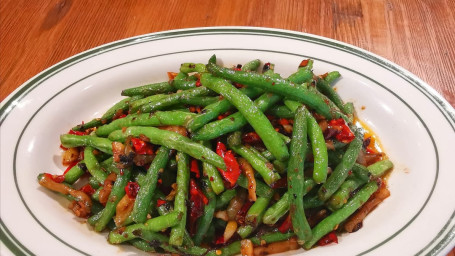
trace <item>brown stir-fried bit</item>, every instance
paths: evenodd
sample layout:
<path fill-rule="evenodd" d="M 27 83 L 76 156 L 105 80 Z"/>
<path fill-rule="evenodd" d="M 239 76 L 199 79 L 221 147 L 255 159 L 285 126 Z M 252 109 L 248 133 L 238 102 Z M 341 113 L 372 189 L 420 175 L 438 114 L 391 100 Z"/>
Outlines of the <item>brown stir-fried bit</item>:
<path fill-rule="evenodd" d="M 114 183 L 117 177 L 118 176 L 114 173 L 110 173 L 104 182 L 104 186 L 103 187 L 100 191 L 99 196 L 99 202 L 104 205 L 107 203 L 108 199 L 112 189 Z"/>
<path fill-rule="evenodd" d="M 362 223 L 365 217 L 378 205 L 388 197 L 390 196 L 390 192 L 387 188 L 385 182 L 382 182 L 380 187 L 369 199 L 365 204 L 354 213 L 345 223 L 344 228 L 347 232 L 355 232 L 361 228 L 363 224 Z"/>
<path fill-rule="evenodd" d="M 162 126 L 158 128 L 164 130 L 165 130 L 173 132 L 178 133 L 183 136 L 187 137 L 188 136 L 188 132 L 185 127 L 181 126 L 170 125 L 168 126 Z"/>
<path fill-rule="evenodd" d="M 135 199 L 130 198 L 128 195 L 125 195 L 119 202 L 116 207 L 116 214 L 114 218 L 114 221 L 117 227 L 119 227 L 123 226 L 124 221 L 126 220 L 131 213 L 134 207 Z"/>
<path fill-rule="evenodd" d="M 295 250 L 301 247 L 300 246 L 297 242 L 297 239 L 294 237 L 288 240 L 279 242 L 272 243 L 254 248 L 254 255 L 257 256 L 262 256 L 279 253 L 292 250 Z"/>
<path fill-rule="evenodd" d="M 70 148 L 65 151 L 64 152 L 62 156 L 62 164 L 66 166 L 67 166 L 77 161 L 78 161 L 80 152 L 79 153 L 79 148 L 75 147 L 71 148 Z"/>
<path fill-rule="evenodd" d="M 248 239 L 245 239 L 241 240 L 241 247 L 240 251 L 242 256 L 253 256 L 254 254 L 254 247 L 252 241 Z"/>
<path fill-rule="evenodd" d="M 53 191 L 58 192 L 65 195 L 70 195 L 77 199 L 72 202 L 69 208 L 73 210 L 73 211 L 76 216 L 84 218 L 89 217 L 91 210 L 92 202 L 89 196 L 85 193 L 81 191 L 73 189 L 65 184 L 56 182 L 52 180 L 52 175 L 48 174 L 43 174 L 39 180 L 39 184 Z"/>
<path fill-rule="evenodd" d="M 248 161 L 242 158 L 239 158 L 238 160 L 240 167 L 247 178 L 248 182 L 248 199 L 251 201 L 256 201 L 256 181 L 254 175 L 254 171 L 252 167 L 248 162 Z"/>

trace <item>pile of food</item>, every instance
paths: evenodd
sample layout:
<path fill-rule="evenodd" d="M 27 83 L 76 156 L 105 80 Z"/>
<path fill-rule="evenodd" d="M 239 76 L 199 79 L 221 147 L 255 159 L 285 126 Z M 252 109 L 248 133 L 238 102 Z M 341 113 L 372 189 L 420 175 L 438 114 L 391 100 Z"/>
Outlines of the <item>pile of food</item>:
<path fill-rule="evenodd" d="M 71 202 L 69 207 L 76 216 L 83 218 L 98 232 L 109 230 L 108 241 L 112 244 L 128 243 L 144 251 L 188 255 L 266 255 L 300 248 L 309 249 L 337 242 L 337 235 L 342 232 L 354 232 L 361 228 L 364 217 L 389 195 L 384 178 L 393 165 L 379 147 L 375 136 L 357 120 L 352 102 L 344 103 L 332 86 L 341 75 L 335 71 L 320 75 L 313 74 L 313 60 L 302 60 L 295 72 L 286 78 L 274 72 L 274 63 L 263 64 L 258 60 L 227 68 L 216 65 L 216 57 L 212 56 L 207 64 L 183 62 L 178 73 L 168 72 L 168 81 L 122 90 L 122 95 L 126 97 L 108 110 L 102 117 L 75 126 L 66 134 L 60 136 L 64 165 L 69 166 L 62 175 L 43 173 L 38 176 L 39 184 L 66 197 Z"/>

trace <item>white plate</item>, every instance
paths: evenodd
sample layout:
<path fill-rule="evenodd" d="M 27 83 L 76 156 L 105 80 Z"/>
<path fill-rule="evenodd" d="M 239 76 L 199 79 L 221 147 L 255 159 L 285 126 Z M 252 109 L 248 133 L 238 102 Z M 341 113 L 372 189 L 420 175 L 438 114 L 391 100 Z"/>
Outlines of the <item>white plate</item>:
<path fill-rule="evenodd" d="M 455 126 L 455 110 L 428 85 L 402 68 L 373 54 L 349 45 L 322 37 L 290 31 L 244 27 L 217 27 L 169 31 L 140 36 L 112 43 L 87 51 L 61 62 L 32 78 L 1 103 L 1 170 L 0 174 L 1 254 L 47 255 L 56 252 L 60 255 L 132 255 L 139 252 L 130 246 L 114 246 L 106 243 L 106 233 L 98 234 L 91 230 L 88 225 L 75 218 L 66 207 L 66 202 L 58 196 L 43 189 L 38 185 L 36 177 L 41 172 L 61 173 L 59 135 L 68 131 L 74 124 L 99 116 L 121 97 L 119 92 L 124 88 L 165 80 L 167 71 L 177 71 L 182 62 L 206 62 L 213 53 L 226 65 L 232 65 L 256 58 L 276 64 L 276 71 L 284 75 L 290 74 L 304 57 L 315 59 L 314 69 L 316 74 L 338 69 L 343 76 L 336 86 L 345 100 L 354 102 L 360 117 L 377 133 L 386 151 L 396 166 L 389 180 L 391 196 L 366 218 L 363 228 L 357 232 L 341 236 L 339 244 L 316 248 L 301 255 L 444 255 L 454 246 L 455 228 L 454 164 Z M 282 255 L 292 255 L 294 251 Z"/>

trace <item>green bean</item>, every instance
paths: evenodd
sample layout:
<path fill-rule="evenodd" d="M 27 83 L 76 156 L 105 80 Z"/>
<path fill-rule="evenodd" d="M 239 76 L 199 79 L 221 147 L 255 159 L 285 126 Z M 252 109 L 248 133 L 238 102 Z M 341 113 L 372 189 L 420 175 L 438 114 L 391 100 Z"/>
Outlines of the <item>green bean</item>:
<path fill-rule="evenodd" d="M 233 86 L 223 79 L 221 79 L 214 77 L 206 73 L 202 75 L 201 81 L 204 85 L 221 94 L 226 98 L 238 109 L 260 137 L 268 150 L 279 160 L 285 160 L 290 156 L 286 146 L 269 121 L 265 116 L 251 100 L 247 96 L 240 92 Z"/>
<path fill-rule="evenodd" d="M 178 75 L 170 82 L 173 87 L 178 90 L 186 90 L 191 89 L 196 87 L 196 83 L 198 79 L 196 76 L 187 76 L 184 78 L 179 78 L 177 77 L 181 74 L 185 74 L 180 72 L 179 75 Z"/>
<path fill-rule="evenodd" d="M 232 243 L 219 249 L 215 249 L 210 251 L 205 255 L 207 256 L 233 256 L 239 254 L 241 246 L 240 241 L 236 241 Z"/>
<path fill-rule="evenodd" d="M 290 75 L 287 79 L 290 82 L 297 84 L 301 84 L 307 82 L 309 82 L 313 77 L 313 72 L 311 71 L 311 67 L 309 70 L 306 66 L 305 68 L 300 68 L 294 73 Z"/>
<path fill-rule="evenodd" d="M 355 163 L 352 167 L 352 172 L 356 178 L 357 178 L 361 180 L 365 183 L 369 181 L 370 179 L 370 173 L 367 167 L 364 166 L 357 163 Z"/>
<path fill-rule="evenodd" d="M 163 97 L 155 101 L 140 106 L 140 112 L 145 113 L 154 112 L 152 111 L 160 110 L 166 107 L 174 105 L 178 103 L 180 103 L 181 99 L 194 97 L 195 96 L 202 96 L 206 95 L 210 93 L 210 90 L 203 86 L 199 86 L 201 87 L 198 87 L 175 93 L 166 95 Z"/>
<path fill-rule="evenodd" d="M 326 143 L 325 142 L 324 136 L 321 129 L 319 125 L 313 116 L 309 112 L 306 114 L 306 118 L 308 127 L 308 136 L 310 140 L 313 153 L 314 163 L 313 179 L 314 179 L 316 183 L 320 184 L 325 182 L 327 178 L 328 159 Z"/>
<path fill-rule="evenodd" d="M 330 85 L 325 79 L 321 79 L 319 77 L 316 81 L 316 86 L 319 91 L 325 95 L 341 110 L 346 114 L 346 112 L 344 108 L 345 105 L 343 101 L 339 95 Z"/>
<path fill-rule="evenodd" d="M 236 71 L 223 68 L 213 64 L 208 64 L 207 67 L 208 71 L 215 75 L 219 76 L 238 83 L 250 86 L 255 86 L 263 89 L 302 103 L 313 109 L 318 113 L 329 119 L 344 117 L 344 116 L 341 112 L 328 98 L 314 90 L 310 90 L 309 88 L 298 86 L 282 78 L 275 78 L 255 73 L 248 73 L 241 71 Z"/>
<path fill-rule="evenodd" d="M 282 241 L 287 240 L 294 236 L 295 236 L 295 234 L 291 232 L 286 233 L 276 232 L 269 232 L 271 233 L 266 233 L 259 236 L 254 237 L 250 238 L 253 244 L 258 245 L 263 245 L 265 241 L 266 244 Z"/>
<path fill-rule="evenodd" d="M 202 127 L 192 135 L 192 138 L 198 140 L 208 140 L 213 139 L 228 133 L 238 130 L 242 127 L 249 123 L 248 121 L 241 112 L 237 112 L 219 120 L 215 121 L 207 124 Z M 263 112 L 272 105 L 279 101 L 280 97 L 269 93 L 265 93 L 255 100 L 254 103 L 259 110 Z"/>
<path fill-rule="evenodd" d="M 116 207 L 118 203 L 122 198 L 125 194 L 125 188 L 130 178 L 131 173 L 129 169 L 122 169 L 122 175 L 118 175 L 113 186 L 105 207 L 102 211 L 101 215 L 98 221 L 96 222 L 94 227 L 96 231 L 101 232 L 105 228 L 109 221 L 111 221 L 116 212 Z"/>
<path fill-rule="evenodd" d="M 213 190 L 214 193 L 218 195 L 224 191 L 224 185 L 223 180 L 218 170 L 212 165 L 206 162 L 202 162 L 203 172 L 203 174 L 209 178 L 210 185 Z M 202 143 L 205 147 L 210 148 L 211 148 L 210 142 L 208 141 L 203 141 Z"/>
<path fill-rule="evenodd" d="M 83 146 L 90 146 L 94 148 L 98 149 L 101 151 L 112 155 L 112 145 L 111 147 L 112 142 L 111 140 L 104 138 L 97 137 L 89 135 L 85 135 L 81 136 L 70 134 L 64 134 L 60 136 L 60 140 L 63 147 L 69 148 Z"/>
<path fill-rule="evenodd" d="M 93 148 L 89 146 L 86 146 L 84 152 L 84 159 L 87 169 L 92 176 L 100 183 L 104 182 L 108 175 L 100 168 L 100 165 L 97 160 L 94 154 L 93 153 Z"/>
<path fill-rule="evenodd" d="M 115 120 L 109 124 L 98 127 L 96 131 L 96 136 L 105 136 L 109 135 L 113 131 L 121 129 L 124 127 L 137 126 L 155 126 L 174 125 L 181 126 L 189 119 L 196 114 L 188 112 L 176 111 L 158 111 L 152 114 L 148 113 L 140 114 L 131 114 L 126 117 L 119 119 Z"/>
<path fill-rule="evenodd" d="M 289 206 L 293 229 L 298 238 L 298 243 L 301 244 L 311 239 L 311 229 L 306 218 L 303 205 L 304 187 L 303 185 L 304 181 L 304 164 L 307 148 L 307 128 L 309 132 L 312 128 L 308 127 L 312 125 L 311 121 L 307 126 L 307 122 L 309 114 L 304 106 L 300 106 L 295 113 L 295 117 L 292 138 L 290 148 L 291 156 L 289 160 L 287 172 L 288 186 L 288 191 L 290 198 Z M 319 181 L 313 178 L 317 184 Z M 314 156 L 316 166 L 316 156 Z M 319 127 L 316 121 L 316 126 Z M 309 139 L 312 139 L 311 134 Z M 319 179 L 320 175 L 317 176 Z"/>
<path fill-rule="evenodd" d="M 139 111 L 142 106 L 147 104 L 151 104 L 160 100 L 166 97 L 166 94 L 156 94 L 154 95 L 148 96 L 148 97 L 137 100 L 131 103 L 129 107 L 129 113 L 135 113 Z"/>
<path fill-rule="evenodd" d="M 158 151 L 153 161 L 148 170 L 142 185 L 139 190 L 134 203 L 134 207 L 132 213 L 131 211 L 132 220 L 137 223 L 143 223 L 147 220 L 147 215 L 151 209 L 151 201 L 157 184 L 159 173 L 163 171 L 169 159 L 170 150 L 165 147 L 161 147 Z"/>
<path fill-rule="evenodd" d="M 115 141 L 124 141 L 127 136 L 131 136 L 138 137 L 141 135 L 147 136 L 152 144 L 160 145 L 186 153 L 195 158 L 202 161 L 207 162 L 215 166 L 224 170 L 226 169 L 224 161 L 221 157 L 214 152 L 208 148 L 181 135 L 177 133 L 156 128 L 152 127 L 128 127 L 124 132 L 121 130 L 115 131 L 108 136 Z"/>
<path fill-rule="evenodd" d="M 135 101 L 140 99 L 144 96 L 135 96 L 126 98 L 120 101 L 106 111 L 101 118 L 96 118 L 86 123 L 83 123 L 76 126 L 72 128 L 72 130 L 77 131 L 83 131 L 87 129 L 100 126 L 111 121 L 117 112 L 121 110 L 123 111 L 128 109 L 130 105 L 131 104 Z"/>
<path fill-rule="evenodd" d="M 133 96 L 138 95 L 147 96 L 156 94 L 167 93 L 173 91 L 174 89 L 167 80 L 166 82 L 162 82 L 150 84 L 145 85 L 137 87 L 129 88 L 122 91 L 121 95 L 126 96 Z"/>
<path fill-rule="evenodd" d="M 177 192 L 175 196 L 174 203 L 174 210 L 176 210 L 183 213 L 182 220 L 175 226 L 171 230 L 169 244 L 179 246 L 183 245 L 183 239 L 185 230 L 187 210 L 186 205 L 186 201 L 188 198 L 189 176 L 190 176 L 189 163 L 189 159 L 188 155 L 182 152 L 178 152 L 176 157 L 178 165 L 176 184 L 177 182 Z"/>
<path fill-rule="evenodd" d="M 156 252 L 155 248 L 151 246 L 149 242 L 139 239 L 134 239 L 130 241 L 127 241 L 132 245 L 138 249 L 143 251 L 145 252 L 154 253 Z"/>
<path fill-rule="evenodd" d="M 282 197 L 265 212 L 263 222 L 268 225 L 273 225 L 288 212 L 290 208 L 291 198 L 291 194 L 288 190 L 288 192 L 284 193 Z M 303 194 L 301 198 L 302 198 L 303 201 L 303 195 L 307 194 L 316 184 L 312 179 L 308 179 L 303 182 Z"/>
<path fill-rule="evenodd" d="M 64 174 L 65 178 L 64 182 L 71 184 L 75 183 L 85 172 L 85 171 L 87 168 L 84 160 L 82 160 L 80 161 Z"/>
<path fill-rule="evenodd" d="M 182 63 L 180 67 L 180 72 L 186 73 L 190 73 L 195 72 L 202 73 L 207 72 L 206 67 L 206 65 L 201 63 Z"/>
<path fill-rule="evenodd" d="M 260 60 L 259 59 L 255 59 L 253 60 L 248 62 L 244 64 L 241 68 L 242 71 L 256 71 L 258 68 L 260 64 Z"/>
<path fill-rule="evenodd" d="M 203 186 L 205 194 L 210 202 L 204 207 L 204 213 L 198 220 L 197 225 L 197 229 L 196 233 L 193 238 L 194 242 L 196 245 L 200 245 L 201 242 L 205 235 L 208 231 L 214 215 L 216 204 L 216 195 L 212 189 L 211 189 L 209 181 L 206 179 L 202 179 Z"/>
<path fill-rule="evenodd" d="M 378 177 L 382 176 L 385 172 L 392 168 L 393 168 L 393 164 L 390 160 L 386 159 L 384 159 L 368 166 L 367 168 L 373 177 Z"/>
<path fill-rule="evenodd" d="M 374 192 L 378 189 L 378 185 L 375 180 L 368 183 L 361 189 L 341 208 L 337 210 L 317 224 L 312 230 L 313 234 L 313 238 L 304 245 L 305 249 L 310 249 L 318 240 L 331 231 L 338 225 L 352 214 L 366 202 Z"/>
<path fill-rule="evenodd" d="M 275 160 L 275 157 L 269 152 L 271 151 L 265 150 L 260 153 L 269 161 L 271 161 Z"/>
<path fill-rule="evenodd" d="M 229 145 L 230 148 L 235 152 L 244 158 L 250 163 L 254 170 L 256 170 L 263 178 L 266 183 L 270 185 L 271 184 L 281 178 L 279 174 L 273 169 L 273 165 L 265 163 L 262 159 L 258 157 L 247 148 L 248 147 L 242 146 L 237 146 Z"/>
<path fill-rule="evenodd" d="M 198 115 L 193 117 L 186 125 L 187 129 L 191 132 L 195 132 L 196 131 L 212 120 L 216 118 L 220 115 L 232 109 L 233 107 L 229 100 L 223 98 L 217 102 L 216 102 L 205 107 Z M 261 94 L 261 90 L 251 87 L 245 87 L 239 90 L 249 97 L 253 98 Z"/>
<path fill-rule="evenodd" d="M 268 114 L 281 118 L 292 119 L 294 119 L 294 112 L 290 111 L 286 106 L 280 105 L 278 106 L 273 106 L 265 112 Z"/>
<path fill-rule="evenodd" d="M 330 71 L 332 72 L 328 72 L 324 79 L 326 81 L 330 84 L 331 84 L 342 75 L 337 71 Z"/>
<path fill-rule="evenodd" d="M 362 185 L 366 183 L 367 182 L 356 177 L 349 177 L 344 181 L 340 187 L 329 199 L 326 203 L 328 207 L 331 211 L 333 211 L 340 208 L 347 202 L 353 191 Z"/>
<path fill-rule="evenodd" d="M 269 160 L 259 152 L 256 148 L 252 147 L 246 147 L 246 148 L 249 152 L 253 154 L 258 158 L 265 162 L 265 163 L 269 163 Z"/>
<path fill-rule="evenodd" d="M 354 122 L 355 113 L 355 109 L 353 104 L 352 102 L 348 102 L 344 104 L 344 110 L 348 118 L 351 123 Z"/>
<path fill-rule="evenodd" d="M 357 129 L 355 132 L 355 138 L 351 142 L 348 147 L 340 163 L 336 167 L 325 183 L 321 186 L 318 192 L 318 196 L 320 200 L 325 201 L 330 198 L 330 197 L 341 185 L 347 177 L 351 169 L 354 164 L 361 149 L 362 145 L 362 137 L 359 131 Z"/>
<path fill-rule="evenodd" d="M 245 217 L 245 221 L 246 225 L 239 228 L 237 233 L 243 238 L 245 238 L 250 235 L 253 230 L 262 223 L 262 220 L 266 209 L 270 201 L 272 196 L 268 197 L 258 197 L 256 200 L 247 212 L 246 216 Z"/>
<path fill-rule="evenodd" d="M 218 197 L 216 201 L 216 209 L 221 209 L 228 205 L 231 200 L 236 196 L 236 189 L 228 189 L 218 196 Z"/>
<path fill-rule="evenodd" d="M 304 197 L 303 201 L 304 207 L 304 209 L 308 209 L 320 207 L 320 206 L 324 205 L 324 201 L 322 201 L 316 196 L 313 196 L 309 197 Z"/>
<path fill-rule="evenodd" d="M 121 229 L 114 230 L 109 233 L 108 240 L 111 244 L 117 244 L 134 239 L 140 236 L 141 231 L 146 230 L 156 232 L 161 231 L 167 228 L 172 227 L 178 224 L 182 219 L 183 213 L 176 211 L 174 211 L 166 215 L 157 217 L 150 219 L 144 224 L 133 224 Z"/>
<path fill-rule="evenodd" d="M 217 96 L 195 96 L 193 97 L 183 97 L 178 101 L 182 104 L 197 106 L 205 106 L 203 107 L 210 105 L 219 101 L 219 97 Z"/>

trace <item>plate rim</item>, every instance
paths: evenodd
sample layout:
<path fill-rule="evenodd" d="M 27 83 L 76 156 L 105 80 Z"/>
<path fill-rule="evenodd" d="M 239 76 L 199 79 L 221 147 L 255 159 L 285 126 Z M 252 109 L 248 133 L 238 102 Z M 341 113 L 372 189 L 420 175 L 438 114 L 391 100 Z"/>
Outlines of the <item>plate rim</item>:
<path fill-rule="evenodd" d="M 34 89 L 38 87 L 41 81 L 52 75 L 56 71 L 68 68 L 68 65 L 83 61 L 88 58 L 108 50 L 114 50 L 120 47 L 126 47 L 133 42 L 147 42 L 151 40 L 157 40 L 170 38 L 174 35 L 187 36 L 196 36 L 200 33 L 208 32 L 224 34 L 234 34 L 243 33 L 248 35 L 259 34 L 264 34 L 268 36 L 280 34 L 283 37 L 293 37 L 315 39 L 324 43 L 321 45 L 335 45 L 337 50 L 342 50 L 354 55 L 370 60 L 405 79 L 412 84 L 417 85 L 416 88 L 434 103 L 454 130 L 455 112 L 452 106 L 433 88 L 416 76 L 398 65 L 375 54 L 354 46 L 332 39 L 311 34 L 288 30 L 258 27 L 223 27 L 205 27 L 184 29 L 170 30 L 141 35 L 124 39 L 101 45 L 72 56 L 57 63 L 39 73 L 24 83 L 10 94 L 1 102 L 0 107 L 1 116 L 0 121 L 0 126 L 15 107 L 15 102 L 21 99 Z M 433 253 L 436 254 L 453 242 L 455 227 L 452 227 L 451 232 L 434 246 L 435 249 L 440 246 L 439 250 Z M 9 241 L 6 233 L 9 233 L 11 238 L 15 241 L 15 237 L 8 232 L 6 227 L 0 217 L 0 241 L 4 244 L 11 250 L 10 245 L 4 241 Z M 439 238 L 435 237 L 428 245 L 421 250 L 418 254 L 427 249 Z M 440 233 L 450 225 L 450 219 L 454 219 L 455 211 L 449 220 L 440 232 Z"/>

